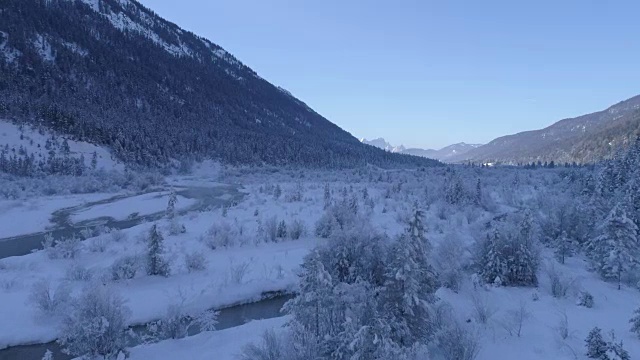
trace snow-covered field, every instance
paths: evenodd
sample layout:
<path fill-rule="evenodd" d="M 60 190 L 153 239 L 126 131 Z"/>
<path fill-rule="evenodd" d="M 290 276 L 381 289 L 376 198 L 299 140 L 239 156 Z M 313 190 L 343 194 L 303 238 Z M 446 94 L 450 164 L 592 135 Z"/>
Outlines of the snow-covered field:
<path fill-rule="evenodd" d="M 51 221 L 51 217 L 56 210 L 81 205 L 87 203 L 106 199 L 112 197 L 113 194 L 99 194 L 86 194 L 57 196 L 33 198 L 22 200 L 0 200 L 0 224 L 3 224 L 0 234 L 0 238 L 4 238 L 33 233 L 41 232 L 54 225 Z"/>
<path fill-rule="evenodd" d="M 136 196 L 132 196 L 104 204 L 96 205 L 84 208 L 75 212 L 71 216 L 71 221 L 77 222 L 104 217 L 109 217 L 116 220 L 123 220 L 135 216 L 142 216 L 164 211 L 166 209 L 169 195 L 167 190 L 162 192 L 154 192 Z M 194 199 L 189 199 L 178 195 L 177 198 L 176 210 L 181 210 L 189 208 L 198 201 Z"/>
<path fill-rule="evenodd" d="M 582 254 L 576 254 L 561 265 L 555 258 L 551 249 L 543 248 L 536 287 L 514 287 L 479 285 L 471 279 L 474 244 L 485 237 L 489 222 L 499 222 L 507 214 L 520 214 L 524 208 L 541 208 L 568 196 L 571 186 L 562 170 L 541 171 L 459 168 L 460 189 L 450 185 L 455 178 L 445 167 L 425 171 L 386 171 L 374 169 L 334 172 L 271 171 L 206 167 L 193 175 L 166 179 L 173 186 L 217 186 L 221 184 L 240 184 L 246 196 L 239 203 L 142 224 L 123 230 L 90 235 L 66 258 L 51 249 L 0 260 L 0 347 L 51 341 L 60 336 L 66 303 L 53 311 L 43 311 L 34 299 L 34 290 L 46 284 L 54 298 L 58 288 L 64 285 L 72 298 L 79 296 L 88 285 L 98 283 L 121 295 L 130 313 L 127 324 L 141 324 L 164 318 L 172 306 L 177 306 L 187 314 L 197 314 L 207 309 L 258 300 L 265 291 L 297 291 L 299 267 L 312 249 L 327 243 L 318 230 L 329 204 L 342 202 L 358 212 L 376 230 L 392 240 L 405 229 L 415 206 L 425 209 L 424 219 L 435 256 L 451 241 L 460 246 L 455 261 L 463 269 L 458 290 L 440 288 L 436 294 L 452 311 L 463 326 L 479 340 L 480 348 L 477 359 L 585 359 L 584 339 L 593 327 L 598 326 L 606 333 L 613 329 L 632 358 L 640 358 L 640 341 L 629 329 L 628 319 L 640 303 L 640 291 L 625 284 L 620 291 L 593 272 Z M 190 337 L 137 346 L 130 350 L 132 359 L 195 358 L 235 359 L 246 343 L 259 341 L 263 330 L 272 329 L 283 335 L 285 318 L 256 321 L 231 329 L 204 332 Z M 79 221 L 103 216 L 124 219 L 132 213 L 146 214 L 165 211 L 168 199 L 166 191 L 131 197 L 107 204 L 93 206 L 72 215 L 72 220 Z M 170 276 L 147 276 L 145 267 L 150 229 L 155 224 L 164 239 L 164 256 L 170 267 Z M 483 205 L 450 205 L 445 200 L 453 190 L 476 197 Z M 552 267 L 568 287 L 562 297 L 552 294 L 549 274 Z M 61 204 L 39 197 L 32 201 L 48 214 Z M 575 305 L 583 290 L 593 295 L 593 308 Z M 196 200 L 178 197 L 177 209 L 187 209 Z M 123 263 L 136 274 L 123 275 Z M 77 201 L 97 199 L 104 195 L 96 194 Z M 534 216 L 546 219 L 554 215 L 541 213 Z M 478 313 L 483 309 L 486 316 L 482 321 Z M 516 325 L 515 315 L 520 314 L 521 321 Z"/>
<path fill-rule="evenodd" d="M 51 139 L 52 135 L 49 131 L 39 131 L 26 125 L 20 126 L 14 124 L 6 120 L 0 119 L 0 147 L 9 149 L 9 155 L 17 153 L 22 147 L 27 153 L 35 155 L 36 160 L 45 159 L 48 157 L 47 141 Z M 124 166 L 119 162 L 113 159 L 107 148 L 84 142 L 67 139 L 71 156 L 76 157 L 84 156 L 86 165 L 89 166 L 94 153 L 96 153 L 97 167 L 107 170 L 123 170 Z"/>

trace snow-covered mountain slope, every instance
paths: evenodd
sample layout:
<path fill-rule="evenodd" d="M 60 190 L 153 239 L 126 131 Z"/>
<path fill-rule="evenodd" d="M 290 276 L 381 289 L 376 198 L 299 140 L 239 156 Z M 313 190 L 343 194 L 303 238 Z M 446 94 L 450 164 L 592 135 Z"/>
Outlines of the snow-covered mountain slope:
<path fill-rule="evenodd" d="M 123 170 L 124 166 L 112 156 L 110 151 L 104 147 L 82 141 L 76 141 L 70 138 L 61 136 L 54 133 L 45 128 L 37 129 L 28 125 L 18 125 L 6 120 L 0 119 L 0 151 L 4 152 L 5 159 L 14 156 L 20 157 L 24 155 L 33 155 L 36 161 L 46 161 L 52 151 L 58 154 L 62 153 L 65 141 L 69 148 L 69 156 L 76 158 L 84 158 L 85 167 L 91 167 L 91 163 L 95 152 L 96 164 L 96 168 L 102 168 L 106 170 Z"/>
<path fill-rule="evenodd" d="M 403 145 L 398 146 L 394 146 L 389 143 L 383 138 L 378 138 L 370 140 L 364 139 L 366 138 L 361 138 L 360 141 L 365 144 L 371 145 L 384 150 L 387 151 L 394 153 L 400 153 L 404 152 L 405 148 Z"/>
<path fill-rule="evenodd" d="M 335 167 L 371 164 L 379 166 L 399 165 L 426 166 L 437 164 L 425 159 L 386 153 L 374 148 L 364 146 L 353 136 L 317 113 L 290 93 L 268 82 L 221 47 L 160 17 L 134 0 L 7 0 L 0 3 L 0 116 L 17 121 L 35 123 L 81 140 L 109 147 L 114 155 L 126 163 L 149 166 L 163 166 L 178 160 L 192 161 L 210 158 L 228 163 L 285 165 L 292 164 L 316 167 Z"/>
<path fill-rule="evenodd" d="M 602 111 L 559 121 L 544 129 L 531 131 L 500 137 L 487 144 L 460 155 L 452 156 L 451 161 L 465 161 L 503 163 L 510 164 L 552 161 L 559 163 L 593 163 L 610 157 L 618 148 L 627 146 L 640 132 L 640 96 L 636 96 L 612 106 Z"/>

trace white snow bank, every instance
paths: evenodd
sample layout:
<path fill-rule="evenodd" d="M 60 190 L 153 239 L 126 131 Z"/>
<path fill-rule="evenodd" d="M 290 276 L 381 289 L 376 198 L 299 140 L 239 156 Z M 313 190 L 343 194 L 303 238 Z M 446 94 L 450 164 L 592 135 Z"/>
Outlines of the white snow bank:
<path fill-rule="evenodd" d="M 80 210 L 71 216 L 72 222 L 77 222 L 104 217 L 110 217 L 116 220 L 122 220 L 127 219 L 130 215 L 135 214 L 139 216 L 147 215 L 163 211 L 167 208 L 169 192 L 165 191 L 162 192 L 154 192 L 141 195 L 124 198 L 110 203 L 97 205 Z M 189 199 L 181 196 L 177 196 L 176 210 L 180 210 L 188 208 L 198 202 L 193 199 Z"/>
<path fill-rule="evenodd" d="M 50 220 L 53 212 L 60 209 L 80 205 L 84 203 L 96 201 L 111 197 L 114 194 L 107 194 L 100 193 L 96 194 L 87 194 L 34 198 L 26 200 L 0 200 L 0 229 L 0 239 L 45 231 L 52 224 Z"/>
<path fill-rule="evenodd" d="M 252 321 L 246 324 L 236 327 L 218 331 L 205 332 L 186 338 L 175 340 L 168 340 L 153 344 L 135 347 L 131 349 L 130 360 L 152 359 L 159 360 L 165 359 L 170 360 L 176 359 L 205 360 L 236 360 L 246 344 L 259 341 L 262 334 L 268 330 L 281 328 L 289 317 L 280 317 L 271 319 Z"/>
<path fill-rule="evenodd" d="M 49 131 L 38 131 L 26 125 L 20 131 L 20 127 L 6 120 L 0 119 L 0 146 L 4 147 L 8 145 L 10 151 L 18 151 L 21 146 L 30 154 L 33 154 L 37 160 L 46 159 L 48 155 L 48 151 L 45 147 L 47 141 L 53 134 Z M 111 154 L 108 149 L 89 143 L 67 139 L 71 153 L 71 156 L 76 158 L 84 155 L 85 161 L 85 165 L 90 166 L 91 161 L 94 151 L 97 155 L 97 168 L 103 168 L 106 170 L 123 170 L 124 166 L 119 162 L 112 158 Z M 64 137 L 57 136 L 59 139 Z"/>

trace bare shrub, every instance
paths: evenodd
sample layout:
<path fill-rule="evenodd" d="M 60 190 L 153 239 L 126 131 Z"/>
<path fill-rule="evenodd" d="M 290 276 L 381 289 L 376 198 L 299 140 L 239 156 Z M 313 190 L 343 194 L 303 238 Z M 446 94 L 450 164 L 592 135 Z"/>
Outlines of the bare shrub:
<path fill-rule="evenodd" d="M 570 289 L 572 289 L 575 283 L 575 279 L 569 278 L 566 276 L 552 264 L 547 267 L 547 274 L 550 284 L 550 291 L 554 298 L 565 298 L 567 295 Z"/>
<path fill-rule="evenodd" d="M 521 301 L 519 305 L 516 309 L 510 310 L 505 318 L 502 323 L 503 328 L 508 332 L 510 336 L 515 335 L 519 337 L 521 336 L 523 327 L 525 323 L 529 318 L 531 314 L 528 310 L 526 302 Z"/>
<path fill-rule="evenodd" d="M 225 222 L 221 222 L 211 226 L 207 233 L 208 236 L 204 238 L 207 246 L 213 250 L 221 247 L 226 248 L 234 247 L 236 244 L 236 234 L 232 230 L 231 226 Z"/>
<path fill-rule="evenodd" d="M 46 280 L 41 280 L 33 285 L 29 298 L 30 302 L 34 304 L 39 311 L 46 315 L 52 315 L 59 314 L 69 306 L 71 299 L 69 286 L 65 283 L 60 283 L 54 291 L 51 287 L 50 282 Z"/>
<path fill-rule="evenodd" d="M 65 278 L 71 281 L 90 281 L 93 277 L 93 272 L 89 269 L 79 264 L 74 262 L 66 271 Z"/>
<path fill-rule="evenodd" d="M 483 324 L 487 324 L 491 317 L 495 314 L 496 310 L 484 297 L 477 293 L 473 293 L 471 299 L 472 297 L 472 303 L 473 315 L 477 322 Z"/>
<path fill-rule="evenodd" d="M 112 229 L 109 234 L 110 234 L 111 240 L 114 242 L 121 242 L 127 239 L 127 235 L 123 230 L 117 229 Z"/>
<path fill-rule="evenodd" d="M 264 223 L 263 226 L 264 230 L 265 242 L 276 242 L 277 238 L 278 230 L 278 224 L 277 219 L 274 215 L 273 217 L 267 218 Z"/>
<path fill-rule="evenodd" d="M 204 271 L 207 267 L 207 263 L 205 258 L 203 254 L 195 251 L 185 255 L 185 265 L 189 273 L 197 271 Z"/>
<path fill-rule="evenodd" d="M 480 350 L 480 344 L 477 336 L 469 330 L 464 327 L 459 321 L 453 320 L 448 325 L 439 331 L 436 335 L 436 342 L 441 354 L 445 360 L 473 360 L 477 358 Z"/>
<path fill-rule="evenodd" d="M 105 252 L 108 245 L 109 239 L 106 235 L 101 235 L 89 241 L 87 241 L 88 245 L 88 250 L 91 252 L 97 253 L 101 253 Z"/>
<path fill-rule="evenodd" d="M 296 240 L 305 235 L 306 231 L 305 224 L 301 220 L 295 219 L 289 225 L 289 236 L 292 240 Z"/>
<path fill-rule="evenodd" d="M 230 281 L 235 284 L 242 284 L 244 280 L 244 277 L 248 274 L 249 270 L 250 264 L 249 262 L 243 262 L 239 264 L 234 264 L 233 261 L 230 265 L 228 272 L 228 276 Z"/>
<path fill-rule="evenodd" d="M 277 334 L 272 330 L 268 330 L 263 333 L 260 343 L 256 344 L 252 343 L 245 346 L 242 351 L 240 358 L 242 360 L 279 360 L 287 358 L 285 349 L 286 350 Z"/>

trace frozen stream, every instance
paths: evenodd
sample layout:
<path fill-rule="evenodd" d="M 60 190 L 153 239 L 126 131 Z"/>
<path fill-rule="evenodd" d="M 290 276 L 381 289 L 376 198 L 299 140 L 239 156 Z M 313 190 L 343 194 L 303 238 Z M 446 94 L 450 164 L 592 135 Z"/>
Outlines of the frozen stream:
<path fill-rule="evenodd" d="M 135 216 L 122 220 L 116 220 L 110 217 L 101 217 L 94 219 L 72 223 L 71 218 L 72 214 L 97 205 L 108 204 L 131 197 L 141 195 L 139 194 L 119 195 L 108 199 L 84 204 L 79 206 L 61 209 L 54 212 L 51 219 L 54 224 L 53 229 L 48 231 L 0 239 L 0 259 L 5 257 L 26 255 L 35 250 L 41 249 L 45 234 L 50 233 L 57 239 L 80 235 L 80 231 L 86 228 L 92 229 L 102 225 L 117 229 L 126 229 L 145 222 L 158 220 L 164 216 L 164 211 L 140 216 Z M 195 204 L 190 207 L 179 212 L 181 214 L 193 211 L 199 211 L 217 207 L 234 202 L 240 201 L 243 196 L 236 185 L 222 185 L 215 187 L 188 187 L 180 189 L 176 193 L 186 198 L 196 200 Z M 157 193 L 165 193 L 167 190 Z"/>

